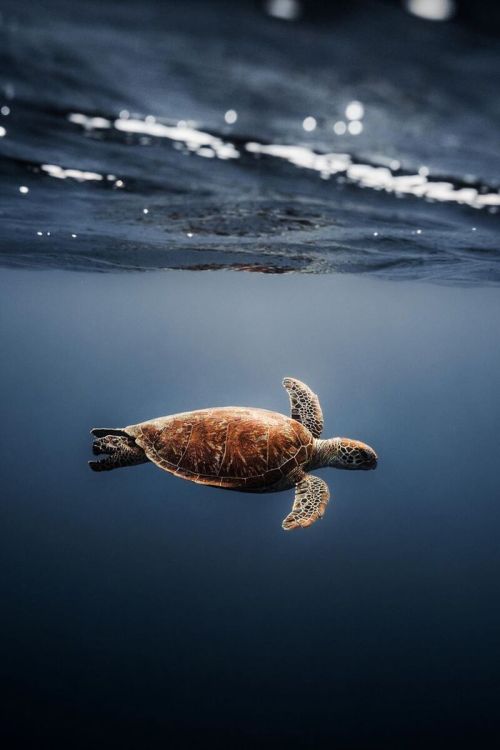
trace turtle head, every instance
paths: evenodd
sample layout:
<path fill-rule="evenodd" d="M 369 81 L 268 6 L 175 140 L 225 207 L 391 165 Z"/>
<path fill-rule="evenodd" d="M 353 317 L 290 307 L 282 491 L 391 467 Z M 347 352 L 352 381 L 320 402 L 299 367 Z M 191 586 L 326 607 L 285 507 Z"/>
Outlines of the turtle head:
<path fill-rule="evenodd" d="M 360 441 L 344 438 L 334 438 L 329 442 L 328 459 L 328 466 L 341 469 L 360 470 L 376 469 L 378 457 L 375 451 L 368 445 Z"/>

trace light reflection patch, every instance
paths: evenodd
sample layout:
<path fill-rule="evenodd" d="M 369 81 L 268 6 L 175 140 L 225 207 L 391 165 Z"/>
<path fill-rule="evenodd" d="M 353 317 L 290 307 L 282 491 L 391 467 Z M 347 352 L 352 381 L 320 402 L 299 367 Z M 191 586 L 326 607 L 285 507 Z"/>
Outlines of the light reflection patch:
<path fill-rule="evenodd" d="M 323 179 L 342 173 L 352 182 L 362 187 L 437 201 L 464 204 L 477 209 L 487 207 L 494 211 L 500 204 L 500 194 L 496 192 L 481 192 L 473 187 L 458 187 L 450 182 L 429 178 L 429 169 L 422 165 L 416 174 L 396 174 L 400 169 L 400 162 L 392 159 L 387 167 L 358 163 L 347 153 L 319 153 L 304 145 L 264 144 L 252 141 L 246 143 L 243 147 L 247 153 L 266 156 L 284 160 L 297 167 L 314 171 Z M 81 125 L 85 130 L 113 128 L 121 132 L 165 138 L 204 158 L 235 159 L 241 156 L 235 144 L 198 129 L 192 122 L 180 121 L 175 125 L 168 125 L 158 122 L 152 115 L 142 119 L 131 117 L 128 112 L 122 112 L 120 117 L 113 121 L 100 117 L 89 117 L 80 113 L 71 113 L 68 118 L 71 122 Z M 94 173 L 63 169 L 54 165 L 43 165 L 43 169 L 52 176 L 99 180 L 104 178 Z M 332 128 L 337 136 L 348 131 L 350 135 L 357 135 L 363 131 L 361 119 L 349 119 L 348 125 L 343 121 L 336 122 Z M 346 109 L 346 114 L 362 116 L 364 112 L 360 102 L 351 102 Z M 312 132 L 317 124 L 315 118 L 308 116 L 302 125 L 306 131 Z M 122 188 L 124 181 L 118 180 L 115 185 Z"/>

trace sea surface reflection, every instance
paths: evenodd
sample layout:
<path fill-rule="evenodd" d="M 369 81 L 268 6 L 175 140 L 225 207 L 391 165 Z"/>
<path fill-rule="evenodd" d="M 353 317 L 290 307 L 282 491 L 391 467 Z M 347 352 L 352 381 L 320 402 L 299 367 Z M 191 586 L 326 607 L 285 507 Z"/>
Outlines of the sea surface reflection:
<path fill-rule="evenodd" d="M 320 22 L 259 3 L 195 2 L 123 2 L 106 6 L 96 0 L 70 6 L 57 0 L 23 5 L 5 0 L 0 32 L 0 200 L 2 224 L 1 265 L 81 269 L 254 268 L 275 272 L 366 272 L 392 278 L 420 278 L 458 284 L 499 284 L 500 262 L 497 237 L 500 205 L 498 134 L 499 48 L 495 38 L 473 25 L 427 23 L 389 3 L 341 3 Z"/>

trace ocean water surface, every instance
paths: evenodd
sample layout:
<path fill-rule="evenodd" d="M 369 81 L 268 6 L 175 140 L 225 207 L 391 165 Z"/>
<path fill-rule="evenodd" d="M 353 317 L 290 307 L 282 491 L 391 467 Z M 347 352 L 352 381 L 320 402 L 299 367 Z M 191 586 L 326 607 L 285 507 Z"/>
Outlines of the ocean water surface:
<path fill-rule="evenodd" d="M 500 55 L 496 37 L 459 23 L 435 24 L 416 19 L 395 4 L 359 2 L 333 4 L 328 17 L 285 23 L 263 12 L 267 3 L 133 1 L 69 3 L 58 0 L 22 3 L 4 0 L 0 29 L 0 216 L 4 230 L 0 259 L 3 265 L 106 269 L 231 267 L 272 271 L 367 271 L 395 278 L 427 278 L 464 283 L 499 283 L 498 237 L 500 155 L 498 151 Z"/>
<path fill-rule="evenodd" d="M 0 726 L 7 747 L 269 747 L 349 749 L 447 747 L 465 740 L 472 747 L 494 747 L 500 738 L 498 712 L 500 519 L 497 460 L 500 297 L 498 120 L 499 47 L 489 24 L 425 23 L 394 3 L 337 3 L 324 15 L 313 2 L 293 23 L 272 16 L 273 3 L 185 2 L 5 2 L 0 19 L 0 322 L 2 417 L 1 565 L 3 719 Z M 290 510 L 294 493 L 250 496 L 187 483 L 148 465 L 100 474 L 90 472 L 91 426 L 122 426 L 162 415 L 209 406 L 249 405 L 288 413 L 288 398 L 280 382 L 287 375 L 300 378 L 319 394 L 325 417 L 325 436 L 344 435 L 372 444 L 381 458 L 376 472 L 317 471 L 328 482 L 332 497 L 324 519 L 303 532 L 283 533 L 280 523 Z"/>

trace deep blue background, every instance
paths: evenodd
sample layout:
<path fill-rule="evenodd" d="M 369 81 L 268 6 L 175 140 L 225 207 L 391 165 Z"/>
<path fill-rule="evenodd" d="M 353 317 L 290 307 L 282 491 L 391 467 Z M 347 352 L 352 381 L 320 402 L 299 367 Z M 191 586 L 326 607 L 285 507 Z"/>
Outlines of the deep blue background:
<path fill-rule="evenodd" d="M 344 276 L 266 276 L 225 272 L 101 275 L 6 270 L 0 277 L 2 430 L 1 661 L 6 693 L 4 728 L 11 746 L 48 747 L 63 739 L 66 747 L 192 747 L 215 740 L 219 746 L 397 748 L 466 740 L 479 747 L 500 728 L 497 711 L 499 602 L 498 395 L 500 301 L 496 289 L 463 289 Z M 172 412 L 213 405 L 254 405 L 288 412 L 287 396 L 280 383 L 284 374 L 300 377 L 319 393 L 325 415 L 325 434 L 357 437 L 371 443 L 382 457 L 375 473 L 321 471 L 333 494 L 324 520 L 303 532 L 285 534 L 279 525 L 291 506 L 292 493 L 252 496 L 207 488 L 179 480 L 149 465 L 97 475 L 87 470 L 92 425 L 121 425 Z"/>

